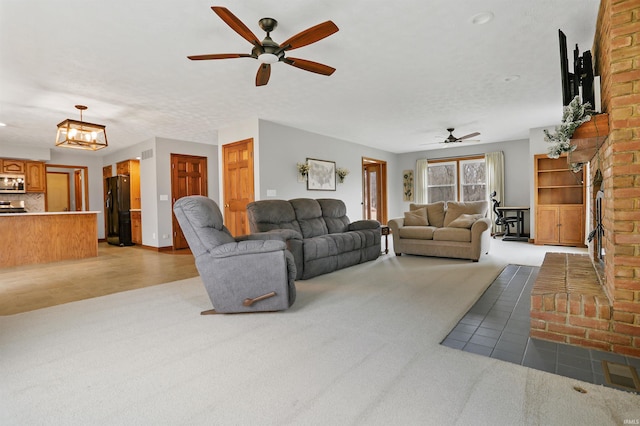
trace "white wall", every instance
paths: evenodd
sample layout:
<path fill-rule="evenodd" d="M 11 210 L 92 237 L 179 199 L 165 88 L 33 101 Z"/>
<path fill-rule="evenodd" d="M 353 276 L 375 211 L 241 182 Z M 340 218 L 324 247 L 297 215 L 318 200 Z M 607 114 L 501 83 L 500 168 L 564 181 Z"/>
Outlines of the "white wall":
<path fill-rule="evenodd" d="M 0 146 L 0 158 L 13 158 L 26 159 L 36 161 L 49 161 L 51 157 L 51 151 L 63 150 L 66 148 L 46 148 L 34 147 L 26 145 L 12 145 L 1 143 Z M 53 140 L 52 145 L 53 147 Z"/>
<path fill-rule="evenodd" d="M 394 217 L 398 214 L 397 208 L 401 199 L 401 186 L 398 188 L 395 182 L 401 173 L 396 165 L 398 154 L 391 153 L 338 139 L 286 126 L 259 119 L 259 139 L 260 143 L 259 166 L 260 189 L 256 189 L 256 199 L 331 198 L 341 199 L 346 203 L 347 214 L 352 221 L 362 219 L 363 215 L 362 207 L 363 195 L 361 165 L 363 156 L 387 162 L 389 218 Z M 306 182 L 298 182 L 296 164 L 310 158 L 336 162 L 336 167 L 347 168 L 350 172 L 343 183 L 336 183 L 336 191 L 313 191 L 307 190 Z M 267 197 L 267 190 L 275 191 L 275 196 Z"/>
<path fill-rule="evenodd" d="M 402 154 L 399 159 L 398 167 L 401 171 L 406 169 L 415 170 L 416 161 L 422 158 L 435 159 L 466 156 L 483 155 L 488 152 L 503 151 L 505 161 L 505 193 L 504 200 L 500 200 L 503 206 L 533 206 L 533 202 L 530 198 L 532 187 L 530 182 L 534 173 L 529 171 L 529 166 L 532 162 L 529 150 L 529 141 L 525 140 L 512 141 L 474 146 L 468 146 L 458 147 L 454 146 L 441 149 Z M 409 210 L 409 202 L 402 202 L 402 212 Z M 530 220 L 525 216 L 525 231 L 528 232 Z M 400 180 L 399 185 L 403 184 Z"/>

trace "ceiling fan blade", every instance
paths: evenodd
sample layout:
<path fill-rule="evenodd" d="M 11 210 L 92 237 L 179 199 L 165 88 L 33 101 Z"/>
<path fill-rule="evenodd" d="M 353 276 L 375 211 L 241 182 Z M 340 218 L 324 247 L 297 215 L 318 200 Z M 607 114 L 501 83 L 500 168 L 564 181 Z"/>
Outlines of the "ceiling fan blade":
<path fill-rule="evenodd" d="M 269 80 L 271 71 L 271 67 L 270 64 L 262 63 L 264 64 L 261 64 L 258 70 L 256 77 L 256 86 L 263 86 L 267 84 Z"/>
<path fill-rule="evenodd" d="M 287 57 L 284 62 L 295 67 L 308 71 L 328 76 L 332 74 L 336 69 L 332 67 L 319 63 L 307 60 L 297 58 Z"/>
<path fill-rule="evenodd" d="M 456 139 L 458 140 L 458 141 L 474 137 L 480 135 L 480 133 L 479 132 L 475 132 L 461 137 Z"/>
<path fill-rule="evenodd" d="M 337 26 L 331 21 L 326 21 L 301 32 L 291 37 L 281 44 L 280 45 L 283 50 L 290 50 L 295 49 L 314 43 L 333 34 L 339 30 Z"/>
<path fill-rule="evenodd" d="M 253 56 L 249 54 L 231 53 L 228 54 L 212 54 L 198 55 L 186 56 L 192 60 L 204 60 L 223 59 L 236 58 L 249 57 Z"/>
<path fill-rule="evenodd" d="M 258 39 L 246 25 L 231 12 L 227 8 L 218 6 L 211 6 L 212 10 L 229 26 L 242 37 L 248 41 L 255 46 L 261 46 L 261 43 Z"/>

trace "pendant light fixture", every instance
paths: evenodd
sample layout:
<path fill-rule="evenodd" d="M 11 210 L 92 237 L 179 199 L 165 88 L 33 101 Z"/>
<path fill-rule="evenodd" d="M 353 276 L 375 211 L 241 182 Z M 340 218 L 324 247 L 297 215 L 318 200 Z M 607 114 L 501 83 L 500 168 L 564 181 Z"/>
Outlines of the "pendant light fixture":
<path fill-rule="evenodd" d="M 104 125 L 95 124 L 82 121 L 82 112 L 89 107 L 82 105 L 74 105 L 80 112 L 80 121 L 68 119 L 58 124 L 56 142 L 56 146 L 95 151 L 107 147 L 108 144 Z"/>

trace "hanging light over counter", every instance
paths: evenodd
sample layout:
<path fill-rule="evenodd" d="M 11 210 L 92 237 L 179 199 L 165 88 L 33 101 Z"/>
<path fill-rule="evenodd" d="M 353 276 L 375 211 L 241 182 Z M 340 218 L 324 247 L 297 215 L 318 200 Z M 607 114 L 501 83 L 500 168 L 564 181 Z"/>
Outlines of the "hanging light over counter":
<path fill-rule="evenodd" d="M 82 112 L 89 107 L 82 105 L 74 105 L 80 112 L 80 121 L 71 119 L 67 119 L 58 124 L 56 142 L 56 146 L 95 151 L 104 148 L 108 146 L 105 127 L 104 125 L 95 124 L 82 121 Z"/>

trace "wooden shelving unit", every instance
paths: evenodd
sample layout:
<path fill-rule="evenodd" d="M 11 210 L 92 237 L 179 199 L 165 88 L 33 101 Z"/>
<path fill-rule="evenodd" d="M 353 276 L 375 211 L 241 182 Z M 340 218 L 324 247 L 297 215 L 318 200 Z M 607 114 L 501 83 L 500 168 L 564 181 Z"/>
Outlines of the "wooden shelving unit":
<path fill-rule="evenodd" d="M 535 155 L 534 161 L 535 165 L 535 213 L 536 217 L 535 244 L 565 245 L 572 246 L 584 246 L 585 206 L 585 199 L 584 170 L 576 173 L 569 169 L 566 156 L 555 159 L 548 158 L 546 154 Z"/>

